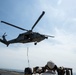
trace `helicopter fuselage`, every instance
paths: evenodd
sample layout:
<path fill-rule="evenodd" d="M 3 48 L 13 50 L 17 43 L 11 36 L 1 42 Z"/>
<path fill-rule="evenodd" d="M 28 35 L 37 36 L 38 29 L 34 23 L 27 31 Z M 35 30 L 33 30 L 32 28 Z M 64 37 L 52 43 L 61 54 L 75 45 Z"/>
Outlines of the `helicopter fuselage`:
<path fill-rule="evenodd" d="M 7 41 L 10 43 L 24 43 L 35 42 L 36 43 L 41 41 L 45 39 L 46 38 L 48 37 L 44 37 L 46 36 L 36 32 L 30 32 L 32 33 L 25 33 L 19 34 L 19 36 L 15 39 Z"/>
<path fill-rule="evenodd" d="M 16 43 L 27 43 L 34 42 L 35 46 L 37 43 L 38 42 L 39 42 L 43 40 L 49 38 L 47 37 L 52 37 L 54 36 L 45 35 L 35 32 L 33 32 L 34 27 L 36 26 L 39 21 L 45 13 L 45 11 L 42 12 L 42 13 L 34 24 L 31 28 L 30 30 L 25 29 L 20 27 L 7 22 L 3 21 L 0 22 L 3 23 L 7 25 L 11 26 L 24 31 L 28 31 L 27 32 L 19 34 L 17 38 L 10 40 L 6 40 L 5 36 L 6 36 L 5 32 L 2 37 L 4 39 L 0 39 L 0 43 L 1 42 L 7 45 L 8 47 L 9 44 Z"/>

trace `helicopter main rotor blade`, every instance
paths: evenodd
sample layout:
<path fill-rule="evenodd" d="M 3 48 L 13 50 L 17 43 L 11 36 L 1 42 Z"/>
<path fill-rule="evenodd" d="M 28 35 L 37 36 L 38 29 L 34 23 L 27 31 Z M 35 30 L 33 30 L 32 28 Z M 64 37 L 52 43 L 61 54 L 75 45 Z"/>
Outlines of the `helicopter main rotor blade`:
<path fill-rule="evenodd" d="M 44 36 L 49 37 L 55 38 L 53 37 L 55 36 L 46 35 Z"/>
<path fill-rule="evenodd" d="M 25 29 L 14 25 L 6 22 L 5 21 L 1 21 L 1 23 L 8 24 L 6 25 L 12 26 L 19 29 L 26 31 L 29 31 Z"/>
<path fill-rule="evenodd" d="M 56 36 L 53 36 L 41 34 L 42 35 L 47 36 L 45 37 L 50 37 L 54 38 Z"/>
<path fill-rule="evenodd" d="M 39 17 L 35 23 L 32 27 L 31 30 L 33 30 L 36 25 L 45 13 L 45 11 L 43 11 L 41 15 Z"/>

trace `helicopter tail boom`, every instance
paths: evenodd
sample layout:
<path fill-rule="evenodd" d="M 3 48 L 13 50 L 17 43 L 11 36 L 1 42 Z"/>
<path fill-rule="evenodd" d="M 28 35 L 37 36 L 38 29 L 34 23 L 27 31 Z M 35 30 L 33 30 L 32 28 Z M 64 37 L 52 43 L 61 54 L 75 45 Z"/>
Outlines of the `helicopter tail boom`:
<path fill-rule="evenodd" d="M 8 41 L 3 41 L 5 40 L 0 39 L 0 43 L 1 42 L 6 45 L 7 45 L 7 48 L 9 44 Z"/>

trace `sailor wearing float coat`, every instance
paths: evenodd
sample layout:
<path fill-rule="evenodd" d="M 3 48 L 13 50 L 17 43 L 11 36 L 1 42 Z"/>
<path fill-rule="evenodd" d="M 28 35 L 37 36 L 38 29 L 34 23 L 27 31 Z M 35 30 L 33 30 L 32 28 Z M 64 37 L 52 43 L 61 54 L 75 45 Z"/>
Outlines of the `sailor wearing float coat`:
<path fill-rule="evenodd" d="M 46 71 L 41 75 L 55 75 L 56 74 L 55 70 L 57 70 L 57 67 L 55 63 L 51 61 L 48 61 L 46 65 L 45 64 Z"/>

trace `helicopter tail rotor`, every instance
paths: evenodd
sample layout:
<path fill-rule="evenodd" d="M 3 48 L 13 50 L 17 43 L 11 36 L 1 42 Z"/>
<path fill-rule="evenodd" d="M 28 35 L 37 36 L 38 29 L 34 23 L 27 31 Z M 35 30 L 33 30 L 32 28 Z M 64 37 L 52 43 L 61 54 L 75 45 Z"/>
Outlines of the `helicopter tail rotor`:
<path fill-rule="evenodd" d="M 7 36 L 6 32 L 1 36 L 0 37 L 2 37 L 2 38 Z"/>
<path fill-rule="evenodd" d="M 2 38 L 6 37 L 7 36 L 6 31 L 2 36 Z"/>
<path fill-rule="evenodd" d="M 6 31 L 3 35 L 3 36 L 7 36 Z"/>
<path fill-rule="evenodd" d="M 9 42 L 7 41 L 6 38 L 5 38 L 7 35 L 6 35 L 6 32 L 1 36 L 0 37 L 2 37 L 0 38 L 0 42 L 4 43 L 5 45 L 7 45 L 8 48 Z M 1 38 L 3 38 L 1 39 Z"/>

